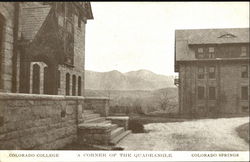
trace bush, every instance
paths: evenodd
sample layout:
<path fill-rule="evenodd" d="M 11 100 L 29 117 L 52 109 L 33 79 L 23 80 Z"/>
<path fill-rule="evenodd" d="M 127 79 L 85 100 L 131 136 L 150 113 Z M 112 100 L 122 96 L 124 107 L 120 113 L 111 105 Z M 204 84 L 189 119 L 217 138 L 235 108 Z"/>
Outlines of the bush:
<path fill-rule="evenodd" d="M 129 125 L 128 126 L 130 130 L 132 130 L 133 133 L 144 133 L 145 132 L 143 124 L 136 120 L 129 120 Z"/>

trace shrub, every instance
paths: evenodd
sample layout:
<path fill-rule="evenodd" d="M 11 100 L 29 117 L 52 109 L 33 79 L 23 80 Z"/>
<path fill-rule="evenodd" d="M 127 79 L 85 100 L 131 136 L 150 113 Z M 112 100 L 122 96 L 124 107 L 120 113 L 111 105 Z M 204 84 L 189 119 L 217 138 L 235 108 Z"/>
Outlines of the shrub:
<path fill-rule="evenodd" d="M 128 126 L 130 130 L 132 130 L 133 133 L 144 133 L 145 132 L 143 124 L 136 120 L 129 120 L 129 126 Z"/>

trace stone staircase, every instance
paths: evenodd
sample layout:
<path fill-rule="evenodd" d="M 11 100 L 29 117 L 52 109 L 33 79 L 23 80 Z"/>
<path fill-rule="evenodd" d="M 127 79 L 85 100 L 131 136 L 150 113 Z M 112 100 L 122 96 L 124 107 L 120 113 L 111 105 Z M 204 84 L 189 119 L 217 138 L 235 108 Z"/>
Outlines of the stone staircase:
<path fill-rule="evenodd" d="M 131 131 L 127 129 L 128 121 L 128 117 L 101 117 L 101 115 L 97 113 L 96 113 L 92 110 L 83 110 L 82 116 L 82 120 L 80 122 L 79 120 L 78 129 L 78 141 L 82 144 L 93 145 L 110 146 L 114 146 L 121 140 L 129 134 L 131 133 Z"/>

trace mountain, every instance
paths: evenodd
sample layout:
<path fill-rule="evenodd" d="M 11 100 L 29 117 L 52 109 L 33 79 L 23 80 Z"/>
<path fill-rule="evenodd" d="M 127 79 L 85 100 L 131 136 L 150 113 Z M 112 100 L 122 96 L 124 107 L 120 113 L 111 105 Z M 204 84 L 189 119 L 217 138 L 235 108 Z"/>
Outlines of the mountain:
<path fill-rule="evenodd" d="M 131 71 L 126 73 L 122 73 L 116 70 L 111 71 L 107 72 L 98 72 L 86 70 L 85 73 L 85 88 L 87 89 L 100 90 L 152 90 L 170 87 L 174 87 L 174 76 L 168 76 L 156 74 L 150 71 L 146 70 Z"/>

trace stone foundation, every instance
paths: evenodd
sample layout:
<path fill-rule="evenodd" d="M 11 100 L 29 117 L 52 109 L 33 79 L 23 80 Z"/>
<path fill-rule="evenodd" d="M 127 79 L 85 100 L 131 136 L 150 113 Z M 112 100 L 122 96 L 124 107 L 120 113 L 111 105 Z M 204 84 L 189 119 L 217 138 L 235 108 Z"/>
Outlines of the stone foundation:
<path fill-rule="evenodd" d="M 111 124 L 93 123 L 89 123 L 91 124 L 84 124 L 84 126 L 79 126 L 78 137 L 79 137 L 78 139 L 80 144 L 91 144 L 104 145 L 108 145 L 110 140 L 111 132 Z"/>
<path fill-rule="evenodd" d="M 4 93 L 0 93 L 0 149 L 4 150 L 21 149 L 49 150 L 62 148 L 66 145 L 77 141 L 77 131 L 79 122 L 82 117 L 82 113 L 84 109 L 84 97 L 45 95 L 24 94 Z M 99 108 L 104 108 L 108 105 L 104 104 L 103 106 L 98 102 Z M 94 133 L 103 133 L 97 131 Z"/>

